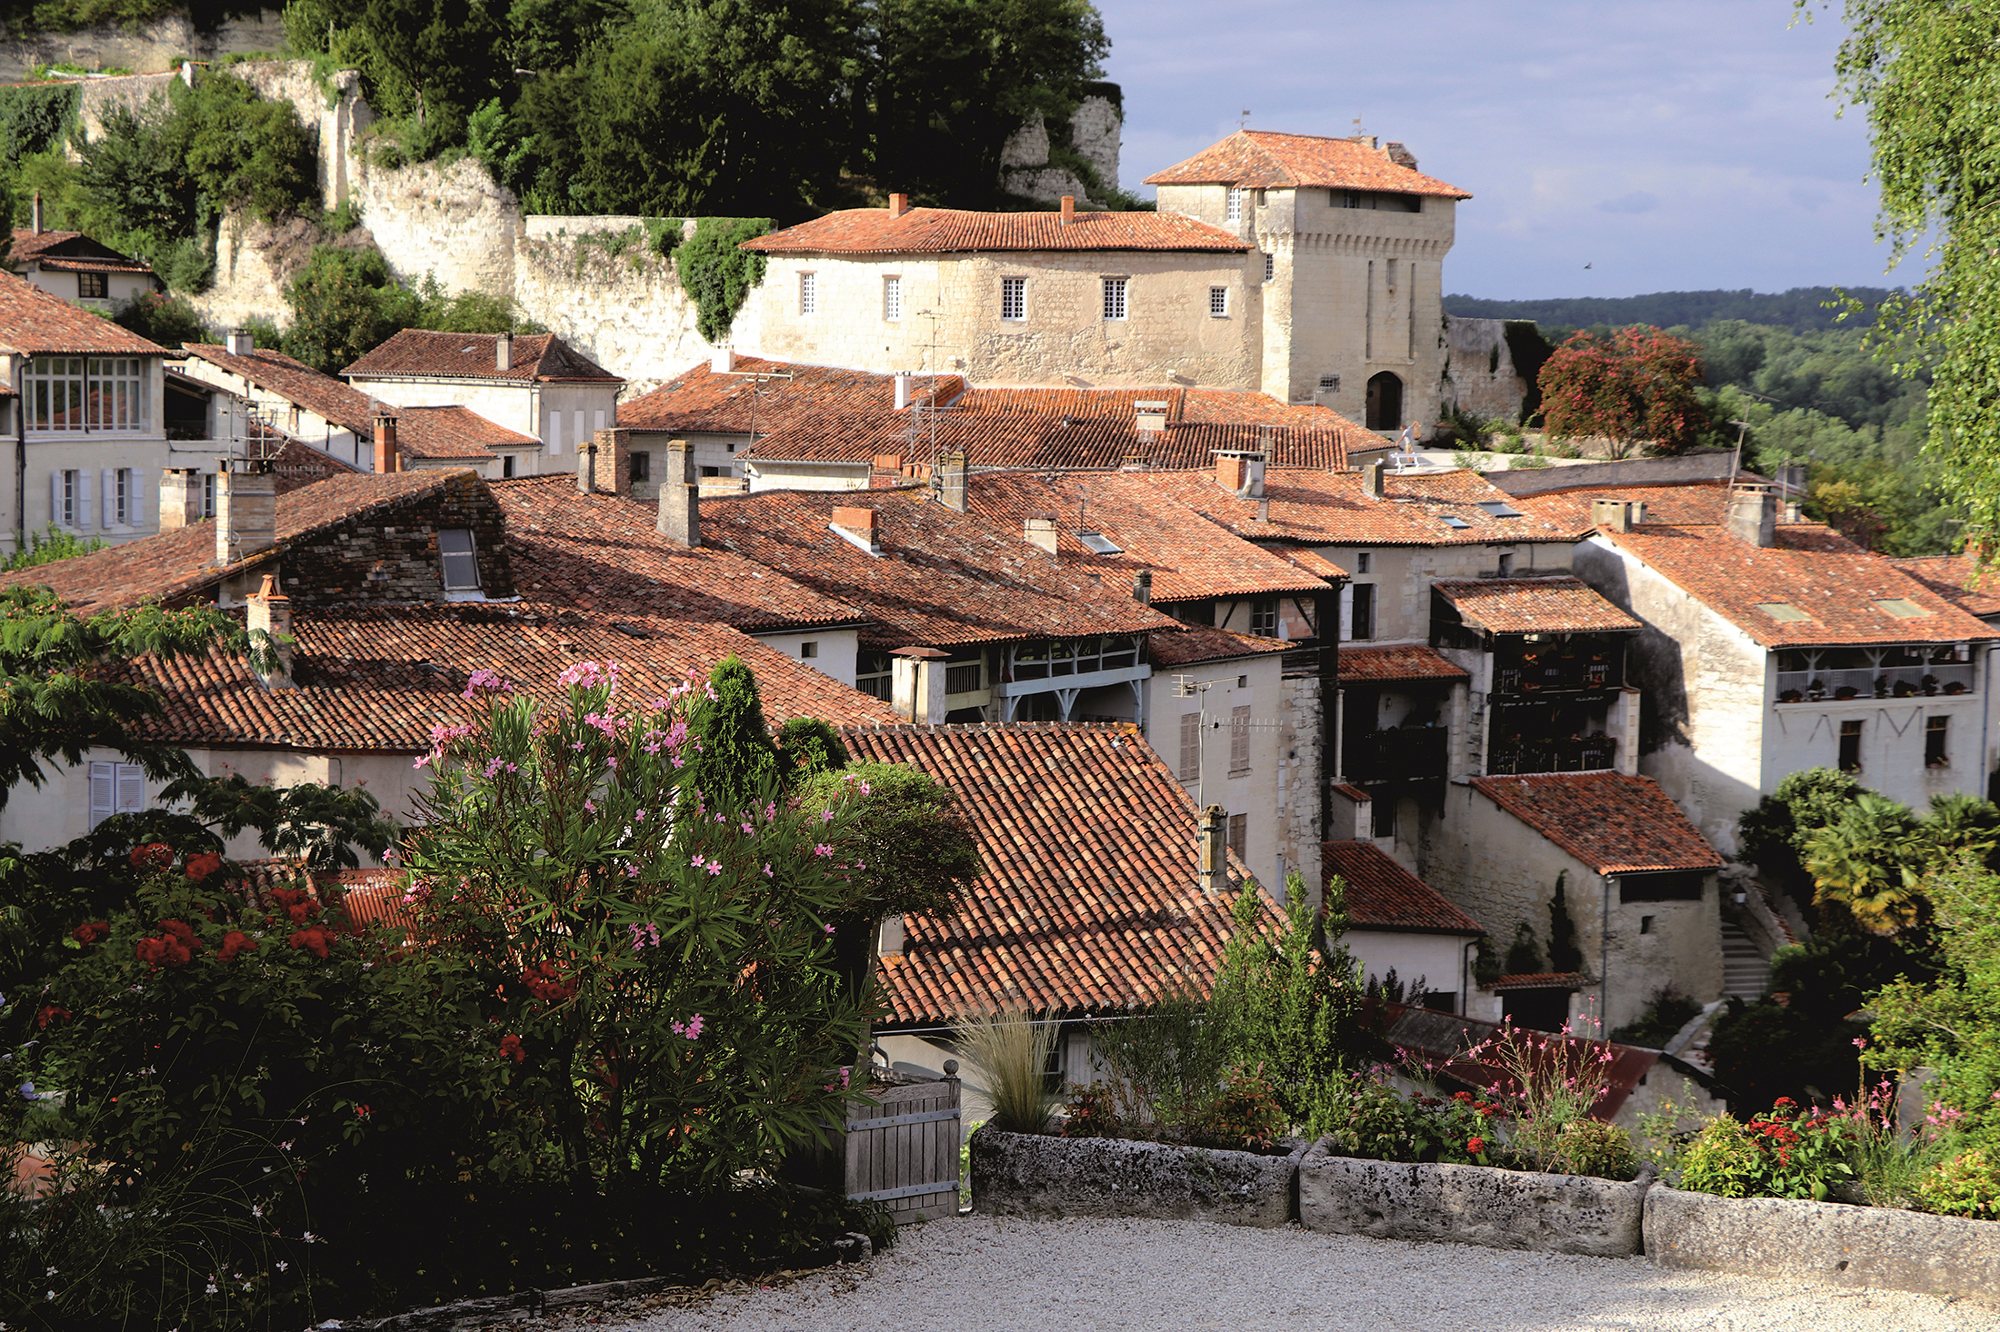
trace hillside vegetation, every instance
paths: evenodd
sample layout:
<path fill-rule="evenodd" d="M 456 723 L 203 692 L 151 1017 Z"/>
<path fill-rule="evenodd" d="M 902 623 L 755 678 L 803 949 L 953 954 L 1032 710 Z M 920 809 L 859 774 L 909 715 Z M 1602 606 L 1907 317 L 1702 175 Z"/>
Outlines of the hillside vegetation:
<path fill-rule="evenodd" d="M 1872 325 L 1872 310 L 1889 292 L 1884 288 L 1797 287 L 1781 293 L 1759 293 L 1747 289 L 1661 292 L 1625 297 L 1584 297 L 1520 300 L 1479 298 L 1458 294 L 1446 295 L 1443 303 L 1448 313 L 1464 317 L 1534 320 L 1547 332 L 1565 329 L 1641 325 L 1698 327 L 1723 320 L 1774 326 L 1797 332 Z M 1841 297 L 1858 299 L 1867 310 L 1842 322 L 1839 318 Z"/>

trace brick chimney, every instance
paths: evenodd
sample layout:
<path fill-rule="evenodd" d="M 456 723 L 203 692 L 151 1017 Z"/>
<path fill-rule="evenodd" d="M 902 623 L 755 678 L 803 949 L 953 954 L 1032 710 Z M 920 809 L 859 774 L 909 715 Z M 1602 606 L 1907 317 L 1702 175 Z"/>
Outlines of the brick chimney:
<path fill-rule="evenodd" d="M 198 468 L 169 468 L 163 470 L 159 495 L 158 529 L 162 532 L 178 530 L 202 520 L 204 484 Z"/>
<path fill-rule="evenodd" d="M 968 466 L 966 456 L 962 451 L 952 451 L 939 456 L 936 466 L 937 492 L 939 501 L 949 508 L 961 513 L 966 512 L 968 507 Z"/>
<path fill-rule="evenodd" d="M 505 372 L 511 371 L 513 363 L 512 335 L 506 331 L 497 335 L 495 343 L 495 367 L 498 371 Z"/>
<path fill-rule="evenodd" d="M 684 438 L 669 441 L 658 494 L 657 530 L 675 543 L 693 549 L 701 546 L 699 519 L 699 487 L 691 445 Z"/>
<path fill-rule="evenodd" d="M 375 473 L 384 474 L 401 470 L 401 455 L 398 437 L 398 418 L 392 413 L 379 413 L 373 417 L 374 441 L 373 466 Z"/>
<path fill-rule="evenodd" d="M 255 350 L 255 337 L 248 329 L 236 328 L 227 333 L 225 337 L 225 349 L 228 354 L 235 356 L 251 356 Z"/>
<path fill-rule="evenodd" d="M 1027 543 L 1051 555 L 1057 554 L 1058 534 L 1057 524 L 1052 520 L 1044 518 L 1029 518 L 1024 521 L 1024 539 Z"/>
<path fill-rule="evenodd" d="M 948 654 L 930 647 L 910 646 L 897 649 L 892 653 L 892 707 L 907 721 L 922 724 L 942 724 L 946 718 L 946 673 Z"/>
<path fill-rule="evenodd" d="M 1372 500 L 1380 500 L 1384 498 L 1384 475 L 1385 465 L 1381 458 L 1369 460 L 1361 469 L 1361 495 Z"/>
<path fill-rule="evenodd" d="M 630 432 L 628 428 L 606 427 L 595 431 L 593 438 L 598 454 L 598 488 L 613 494 L 630 495 L 632 491 Z"/>
<path fill-rule="evenodd" d="M 275 547 L 275 477 L 268 462 L 234 460 L 216 477 L 216 563 L 231 564 Z"/>
<path fill-rule="evenodd" d="M 908 193 L 893 192 L 888 195 L 888 213 L 891 218 L 899 218 L 910 212 L 911 208 Z"/>
<path fill-rule="evenodd" d="M 295 650 L 292 634 L 291 602 L 279 589 L 276 576 L 268 574 L 263 577 L 260 589 L 246 601 L 246 627 L 249 633 L 252 670 L 266 689 L 283 690 L 295 687 L 292 672 Z"/>
<path fill-rule="evenodd" d="M 1777 515 L 1777 495 L 1767 484 L 1738 484 L 1731 487 L 1726 518 L 1726 528 L 1735 538 L 1758 547 L 1768 548 L 1774 544 Z"/>
<path fill-rule="evenodd" d="M 1201 809 L 1198 816 L 1198 888 L 1208 897 L 1218 896 L 1227 888 L 1226 814 L 1219 805 L 1210 805 Z"/>
<path fill-rule="evenodd" d="M 1075 221 L 1075 200 L 1074 195 L 1061 195 L 1060 210 L 1060 221 L 1062 225 L 1067 225 Z"/>
<path fill-rule="evenodd" d="M 1230 451 L 1216 453 L 1216 478 L 1219 486 L 1237 497 L 1260 499 L 1264 498 L 1265 482 L 1265 459 L 1261 453 Z"/>
<path fill-rule="evenodd" d="M 879 555 L 878 528 L 878 516 L 876 510 L 862 506 L 837 506 L 832 512 L 829 526 L 831 530 L 871 555 Z"/>

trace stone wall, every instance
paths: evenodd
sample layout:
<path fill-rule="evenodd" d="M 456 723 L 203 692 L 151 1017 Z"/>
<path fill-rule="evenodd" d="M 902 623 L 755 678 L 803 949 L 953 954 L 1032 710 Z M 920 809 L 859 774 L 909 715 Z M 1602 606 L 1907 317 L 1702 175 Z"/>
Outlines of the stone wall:
<path fill-rule="evenodd" d="M 439 528 L 465 528 L 473 532 L 483 591 L 489 598 L 514 595 L 500 510 L 482 483 L 468 472 L 436 490 L 371 510 L 365 522 L 347 523 L 294 543 L 284 556 L 283 583 L 295 599 L 304 602 L 347 601 L 440 601 L 445 600 L 437 544 Z"/>
<path fill-rule="evenodd" d="M 514 296 L 515 245 L 521 229 L 521 211 L 512 193 L 497 183 L 481 163 L 467 156 L 442 167 L 433 161 L 392 168 L 374 164 L 363 156 L 356 158 L 353 197 L 391 272 L 403 282 L 416 283 L 430 275 L 448 292 L 477 291 L 508 299 Z"/>
<path fill-rule="evenodd" d="M 1105 195 L 1119 188 L 1119 162 L 1122 133 L 1122 110 L 1115 85 L 1106 85 L 1108 91 L 1084 97 L 1073 114 L 1068 127 L 1069 151 L 1084 162 L 1100 188 L 1094 188 L 1066 164 L 1052 163 L 1053 139 L 1043 116 L 1029 116 L 1003 147 L 1001 155 L 1002 187 L 1013 195 L 1054 205 L 1065 194 L 1102 204 L 1109 202 Z"/>
<path fill-rule="evenodd" d="M 1507 332 L 1508 320 L 1476 319 L 1448 315 L 1444 316 L 1445 358 L 1441 396 L 1443 403 L 1468 414 L 1516 423 L 1522 419 L 1533 385 L 1516 365 Z"/>
<path fill-rule="evenodd" d="M 266 319 L 282 325 L 289 321 L 282 296 L 293 278 L 305 267 L 315 246 L 325 244 L 362 250 L 374 242 L 370 233 L 362 227 L 334 237 L 309 218 L 293 218 L 270 224 L 238 210 L 227 211 L 218 228 L 213 284 L 208 290 L 186 297 L 205 325 L 218 333 L 242 326 L 250 319 Z"/>
<path fill-rule="evenodd" d="M 639 224 L 639 219 L 528 218 L 522 236 L 514 245 L 514 297 L 524 317 L 535 320 L 602 365 L 628 378 L 627 396 L 641 392 L 707 358 L 712 349 L 696 330 L 697 311 L 683 290 L 675 266 L 642 238 L 620 250 L 590 241 L 591 235 L 617 234 Z"/>
<path fill-rule="evenodd" d="M 228 18 L 212 29 L 197 26 L 183 14 L 136 25 L 94 27 L 72 32 L 27 33 L 0 38 L 0 82 L 27 80 L 39 65 L 61 64 L 90 69 L 121 68 L 144 72 L 168 71 L 185 59 L 207 62 L 228 54 L 279 50 L 284 44 L 281 9 L 269 8 L 255 14 Z"/>
<path fill-rule="evenodd" d="M 173 72 L 87 79 L 79 82 L 78 131 L 86 139 L 95 138 L 101 131 L 104 119 L 115 109 L 138 111 L 156 99 L 164 100 L 168 87 L 182 75 Z"/>

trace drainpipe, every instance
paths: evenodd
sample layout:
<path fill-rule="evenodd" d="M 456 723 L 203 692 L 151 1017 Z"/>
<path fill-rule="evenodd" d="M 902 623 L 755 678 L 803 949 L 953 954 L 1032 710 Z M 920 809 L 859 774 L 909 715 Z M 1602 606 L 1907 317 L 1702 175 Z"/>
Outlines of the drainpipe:
<path fill-rule="evenodd" d="M 23 382 L 27 357 L 18 353 L 12 360 L 12 386 L 15 390 L 14 411 L 16 424 L 15 441 L 15 551 L 20 552 L 27 548 L 26 502 L 26 485 L 27 459 L 25 441 L 25 413 L 28 401 Z"/>
<path fill-rule="evenodd" d="M 1459 1001 L 1458 1016 L 1468 1016 L 1470 988 L 1473 982 L 1472 971 L 1473 960 L 1478 946 L 1477 938 L 1462 944 L 1461 957 L 1461 981 L 1459 989 Z"/>
<path fill-rule="evenodd" d="M 1603 878 L 1603 891 L 1601 911 L 1599 1020 L 1600 1026 L 1599 1039 L 1608 1039 L 1608 948 L 1611 895 L 1615 876 L 1607 875 Z"/>

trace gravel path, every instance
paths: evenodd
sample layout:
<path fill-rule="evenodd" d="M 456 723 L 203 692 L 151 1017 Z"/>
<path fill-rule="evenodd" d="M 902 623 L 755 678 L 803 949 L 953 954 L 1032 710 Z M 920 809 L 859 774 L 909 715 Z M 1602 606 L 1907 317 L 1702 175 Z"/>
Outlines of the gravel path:
<path fill-rule="evenodd" d="M 1292 1227 L 1270 1232 L 1193 1222 L 1105 1220 L 1036 1221 L 965 1216 L 905 1230 L 897 1248 L 863 1266 L 833 1269 L 781 1284 L 730 1287 L 692 1306 L 600 1310 L 591 1325 L 640 1332 L 763 1332 L 768 1329 L 888 1332 L 995 1332 L 1000 1329 L 1171 1329 L 1425 1328 L 1433 1332 L 1556 1332 L 1652 1329 L 1893 1329 L 1897 1332 L 2000 1330 L 2000 1310 L 1911 1293 L 1849 1290 L 1716 1274 L 1664 1271 L 1639 1260 L 1585 1259 L 1316 1234 Z M 547 1321 L 543 1332 L 581 1323 Z"/>

